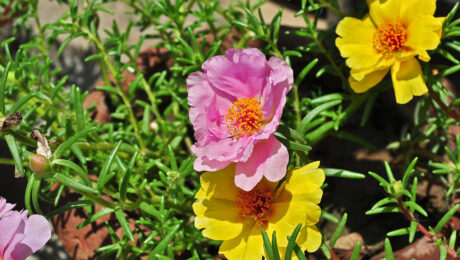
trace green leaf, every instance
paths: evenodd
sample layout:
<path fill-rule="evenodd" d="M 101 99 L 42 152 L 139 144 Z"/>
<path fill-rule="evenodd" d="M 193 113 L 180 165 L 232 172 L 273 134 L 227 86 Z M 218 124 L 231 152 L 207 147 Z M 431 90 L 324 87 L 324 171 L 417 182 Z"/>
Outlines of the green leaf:
<path fill-rule="evenodd" d="M 108 175 L 109 170 L 116 155 L 122 143 L 122 141 L 119 141 L 118 143 L 112 151 L 108 158 L 107 159 L 99 175 L 97 185 L 97 189 L 101 192 L 104 186 L 109 180 L 111 176 L 112 175 Z"/>
<path fill-rule="evenodd" d="M 124 176 L 120 185 L 120 199 L 121 201 L 125 201 L 126 199 L 126 195 L 127 189 L 131 175 L 131 174 L 133 171 L 134 165 L 137 159 L 138 153 L 138 151 L 136 151 L 132 157 L 128 165 L 127 170 Z"/>
<path fill-rule="evenodd" d="M 94 202 L 90 200 L 76 200 L 78 201 L 74 201 L 62 206 L 52 211 L 47 214 L 46 215 L 47 218 L 50 218 L 54 216 L 65 212 L 70 210 L 87 206 L 91 206 L 94 205 Z"/>
<path fill-rule="evenodd" d="M 36 176 L 35 174 L 31 174 L 28 180 L 28 182 L 25 191 L 25 206 L 26 208 L 29 212 L 29 214 L 33 214 L 34 211 L 32 209 L 31 202 L 33 185 L 35 181 Z"/>
<path fill-rule="evenodd" d="M 0 116 L 5 115 L 6 115 L 5 104 L 4 99 L 5 101 L 5 94 L 6 84 L 8 76 L 9 71 L 12 63 L 12 61 L 9 61 L 6 66 L 3 72 L 2 77 L 0 83 Z"/>
<path fill-rule="evenodd" d="M 375 204 L 374 205 L 371 209 L 375 209 L 380 207 L 386 204 L 391 203 L 397 203 L 397 199 L 396 199 L 392 197 L 389 197 L 385 198 L 379 201 Z"/>
<path fill-rule="evenodd" d="M 438 259 L 442 260 L 446 260 L 447 256 L 447 248 L 443 246 L 441 246 L 439 247 L 440 251 L 440 258 Z"/>
<path fill-rule="evenodd" d="M 428 213 L 420 206 L 414 202 L 412 201 L 407 201 L 403 203 L 405 204 L 404 205 L 408 207 L 413 210 L 416 210 L 424 216 L 427 217 L 428 215 Z"/>
<path fill-rule="evenodd" d="M 437 224 L 434 229 L 434 231 L 437 235 L 439 233 L 447 222 L 457 211 L 460 207 L 460 204 L 457 204 L 447 212 L 441 219 Z"/>
<path fill-rule="evenodd" d="M 367 215 L 377 214 L 386 213 L 392 213 L 399 212 L 399 209 L 396 207 L 392 206 L 388 206 L 386 207 L 382 207 L 369 210 L 364 213 Z"/>
<path fill-rule="evenodd" d="M 387 233 L 387 236 L 398 236 L 405 235 L 410 233 L 410 228 L 402 228 L 400 229 L 394 230 Z"/>
<path fill-rule="evenodd" d="M 366 103 L 364 110 L 363 115 L 361 119 L 360 125 L 362 128 L 366 124 L 369 117 L 371 113 L 372 108 L 378 95 L 378 94 L 376 91 L 375 93 L 371 93 L 367 102 Z"/>
<path fill-rule="evenodd" d="M 391 185 L 395 180 L 391 169 L 387 161 L 384 162 L 386 172 L 387 174 L 388 180 Z"/>
<path fill-rule="evenodd" d="M 22 159 L 20 154 L 18 148 L 15 138 L 10 134 L 6 134 L 4 137 L 6 141 L 10 151 L 12 155 L 16 166 L 18 171 L 19 171 L 21 177 L 25 176 L 24 175 L 24 169 Z"/>
<path fill-rule="evenodd" d="M 385 240 L 385 256 L 386 260 L 394 260 L 393 252 L 392 249 L 390 241 L 387 237 Z"/>
<path fill-rule="evenodd" d="M 51 162 L 51 165 L 60 165 L 71 169 L 77 173 L 81 176 L 86 185 L 90 186 L 91 184 L 91 182 L 88 176 L 88 175 L 89 174 L 76 164 L 71 161 L 66 160 L 62 159 L 56 159 Z"/>
<path fill-rule="evenodd" d="M 315 58 L 306 65 L 302 70 L 297 77 L 294 84 L 297 86 L 300 86 L 300 84 L 306 76 L 317 63 L 318 63 L 319 59 L 317 58 Z"/>
<path fill-rule="evenodd" d="M 169 245 L 171 241 L 179 230 L 182 224 L 182 222 L 180 222 L 168 230 L 170 230 L 168 234 L 164 237 L 152 251 L 148 258 L 148 260 L 152 260 L 155 259 L 154 255 L 157 254 L 162 254 L 166 247 L 169 246 Z"/>
<path fill-rule="evenodd" d="M 267 256 L 269 260 L 273 260 L 275 259 L 273 255 L 273 249 L 270 242 L 268 237 L 264 229 L 262 229 L 261 232 L 262 232 L 262 236 L 264 244 L 267 254 Z"/>
<path fill-rule="evenodd" d="M 32 188 L 32 198 L 33 206 L 35 210 L 35 212 L 41 215 L 44 215 L 41 209 L 40 210 L 39 199 L 39 194 L 40 190 L 41 178 L 35 178 L 34 181 Z"/>
<path fill-rule="evenodd" d="M 54 155 L 55 158 L 60 158 L 64 152 L 68 151 L 71 146 L 81 138 L 85 136 L 92 131 L 97 129 L 97 127 L 91 127 L 76 134 L 68 139 L 64 142 L 55 150 Z"/>
<path fill-rule="evenodd" d="M 130 240 L 130 241 L 134 243 L 135 241 L 134 237 L 131 230 L 130 229 L 129 224 L 126 219 L 124 215 L 124 213 L 121 209 L 117 209 L 115 212 L 115 214 L 120 224 L 124 231 L 124 233 Z"/>
<path fill-rule="evenodd" d="M 336 242 L 340 236 L 342 232 L 345 227 L 348 215 L 346 214 L 348 213 L 344 213 L 336 229 L 332 235 L 330 241 L 329 246 L 332 248 L 334 248 Z"/>
<path fill-rule="evenodd" d="M 382 177 L 376 173 L 372 172 L 368 172 L 369 174 L 370 175 L 379 181 L 381 186 L 384 187 L 388 187 L 390 184 Z"/>
<path fill-rule="evenodd" d="M 454 249 L 455 249 L 455 247 L 457 236 L 457 230 L 454 229 L 451 234 L 450 238 L 449 239 L 449 248 Z"/>
<path fill-rule="evenodd" d="M 414 239 L 415 235 L 417 231 L 417 226 L 418 224 L 416 220 L 412 220 L 414 221 L 411 221 L 409 229 L 409 243 L 412 243 Z"/>
<path fill-rule="evenodd" d="M 361 244 L 360 242 L 357 242 L 353 250 L 352 256 L 351 256 L 350 260 L 357 260 L 359 259 Z"/>
<path fill-rule="evenodd" d="M 60 182 L 64 185 L 75 190 L 87 193 L 97 194 L 99 193 L 98 190 L 95 189 L 82 184 L 77 182 L 63 174 L 59 173 L 57 173 L 54 177 L 56 180 Z"/>
<path fill-rule="evenodd" d="M 92 223 L 101 218 L 105 216 L 114 212 L 115 212 L 115 210 L 111 208 L 104 208 L 93 214 L 88 217 L 81 223 L 77 226 L 78 229 L 82 228 L 88 224 Z"/>
<path fill-rule="evenodd" d="M 332 214 L 325 211 L 326 210 L 321 210 L 321 218 L 323 218 L 327 220 L 337 224 L 339 223 L 339 219 L 338 219 L 333 215 Z"/>
<path fill-rule="evenodd" d="M 281 260 L 281 258 L 279 252 L 277 241 L 276 235 L 276 231 L 273 231 L 272 236 L 272 243 L 273 255 L 275 260 Z"/>
<path fill-rule="evenodd" d="M 289 260 L 291 259 L 294 247 L 296 244 L 296 240 L 299 233 L 302 225 L 300 224 L 298 224 L 292 234 L 288 239 L 289 240 L 287 246 L 285 254 L 285 260 Z"/>
<path fill-rule="evenodd" d="M 411 162 L 409 166 L 407 168 L 403 175 L 403 178 L 402 183 L 404 189 L 406 187 L 411 174 L 415 171 L 413 169 L 418 159 L 416 156 Z"/>
<path fill-rule="evenodd" d="M 338 177 L 347 178 L 360 179 L 364 179 L 365 177 L 365 175 L 363 174 L 350 171 L 342 169 L 328 168 L 323 168 L 324 171 L 326 176 L 329 177 Z"/>
<path fill-rule="evenodd" d="M 313 119 L 319 114 L 324 111 L 328 109 L 341 103 L 343 101 L 339 100 L 335 100 L 320 105 L 315 108 L 308 113 L 302 120 L 301 123 L 297 129 L 299 133 L 299 134 L 304 135 L 306 131 L 307 126 L 310 122 Z"/>

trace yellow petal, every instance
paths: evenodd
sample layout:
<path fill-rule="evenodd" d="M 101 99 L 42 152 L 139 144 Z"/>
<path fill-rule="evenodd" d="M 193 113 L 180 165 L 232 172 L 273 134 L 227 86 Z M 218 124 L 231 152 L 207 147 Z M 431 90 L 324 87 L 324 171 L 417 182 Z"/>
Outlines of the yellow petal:
<path fill-rule="evenodd" d="M 435 12 L 436 6 L 436 0 L 403 0 L 405 1 L 401 1 L 401 12 L 400 17 L 403 19 L 407 22 L 409 22 L 416 17 L 420 15 L 426 15 L 433 16 Z"/>
<path fill-rule="evenodd" d="M 419 62 L 414 58 L 410 58 L 410 59 L 403 61 L 395 63 L 391 70 L 391 73 L 396 100 L 396 102 L 400 104 L 404 104 L 408 102 L 412 99 L 413 95 L 418 96 L 425 94 L 428 90 L 426 86 L 420 66 Z"/>
<path fill-rule="evenodd" d="M 306 225 L 313 225 L 319 222 L 319 220 L 321 213 L 321 208 L 317 205 L 310 202 L 306 202 L 305 204 L 306 210 L 306 216 L 307 220 L 306 221 Z"/>
<path fill-rule="evenodd" d="M 411 48 L 415 50 L 432 50 L 436 48 L 439 44 L 441 35 L 439 33 L 440 28 L 442 28 L 443 18 L 436 18 L 432 16 L 425 15 L 421 16 L 421 15 L 414 18 L 410 23 L 407 28 L 407 40 L 404 45 Z"/>
<path fill-rule="evenodd" d="M 323 192 L 321 189 L 318 189 L 313 192 L 309 193 L 305 193 L 292 195 L 292 201 L 297 202 L 305 202 L 307 201 L 312 203 L 317 204 L 321 201 L 321 199 Z"/>
<path fill-rule="evenodd" d="M 208 199 L 212 197 L 217 198 L 229 200 L 233 201 L 235 199 L 238 189 L 234 183 L 235 168 L 235 164 L 230 164 L 229 166 L 223 169 L 216 172 L 207 172 L 201 175 L 200 178 L 201 187 L 195 197 L 200 200 Z"/>
<path fill-rule="evenodd" d="M 369 12 L 371 18 L 375 25 L 378 27 L 380 24 L 385 23 L 397 21 L 400 15 L 401 0 L 368 0 Z"/>
<path fill-rule="evenodd" d="M 315 168 L 319 165 L 319 161 L 305 166 L 293 169 L 289 171 L 285 185 L 284 189 L 292 194 L 296 194 L 311 193 L 316 191 L 323 184 L 325 177 L 324 171 L 319 168 Z"/>
<path fill-rule="evenodd" d="M 303 227 L 306 222 L 305 214 L 306 210 L 305 203 L 296 203 L 292 202 L 273 203 L 273 210 L 272 214 L 269 219 L 268 224 L 266 232 L 271 235 L 275 230 L 278 238 L 278 245 L 282 247 L 286 247 L 288 242 L 285 238 L 292 233 L 298 224 L 302 224 Z"/>
<path fill-rule="evenodd" d="M 309 252 L 314 252 L 318 249 L 322 242 L 322 236 L 315 225 L 310 225 L 312 226 L 306 226 L 306 228 L 302 228 L 299 234 L 300 241 L 304 241 L 298 245 L 302 247 L 300 248 Z"/>
<path fill-rule="evenodd" d="M 262 241 L 261 230 L 255 225 L 251 226 L 253 227 L 245 226 L 244 231 L 237 237 L 233 239 L 224 241 L 223 242 L 219 249 L 219 253 L 225 255 L 229 260 L 256 259 L 262 259 L 264 252 L 263 239 Z"/>
<path fill-rule="evenodd" d="M 384 77 L 387 73 L 389 69 L 390 68 L 385 68 L 383 69 L 374 71 L 364 76 L 363 80 L 357 81 L 354 77 L 350 76 L 349 79 L 349 83 L 352 89 L 357 93 L 361 93 L 365 92 L 379 83 Z"/>
<path fill-rule="evenodd" d="M 233 239 L 241 233 L 243 228 L 243 224 L 237 214 L 238 212 L 235 206 L 235 204 L 227 200 L 217 199 L 214 199 L 201 202 L 195 202 L 192 206 L 196 216 L 194 223 L 196 228 L 203 229 L 203 236 L 216 240 L 226 240 Z"/>
<path fill-rule="evenodd" d="M 343 58 L 347 58 L 346 63 L 348 67 L 357 69 L 369 67 L 374 65 L 381 59 L 381 55 L 377 53 L 373 47 L 373 35 L 376 29 L 368 16 L 361 20 L 351 17 L 347 17 L 341 20 L 337 26 L 336 33 L 340 36 L 336 40 L 336 45 L 340 52 Z"/>

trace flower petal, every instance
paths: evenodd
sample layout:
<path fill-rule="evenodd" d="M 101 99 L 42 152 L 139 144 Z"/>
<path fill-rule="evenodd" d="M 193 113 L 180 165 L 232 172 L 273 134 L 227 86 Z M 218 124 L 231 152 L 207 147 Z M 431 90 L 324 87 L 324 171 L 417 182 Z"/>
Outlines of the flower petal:
<path fill-rule="evenodd" d="M 23 260 L 27 257 L 31 255 L 33 253 L 31 249 L 26 246 L 21 246 L 20 242 L 24 239 L 25 235 L 21 233 L 14 233 L 12 237 L 9 244 L 3 254 L 3 259 L 6 260 Z M 0 256 L 2 255 L 1 253 Z"/>
<path fill-rule="evenodd" d="M 286 247 L 288 242 L 287 239 L 282 239 L 291 235 L 294 230 L 298 224 L 302 224 L 303 227 L 306 222 L 306 218 L 305 214 L 306 210 L 304 203 L 296 203 L 292 201 L 285 202 L 274 203 L 272 207 L 273 211 L 269 219 L 268 225 L 266 230 L 267 234 L 271 235 L 275 230 L 278 238 L 278 245 L 281 247 Z"/>
<path fill-rule="evenodd" d="M 299 235 L 299 240 L 304 242 L 299 244 L 299 245 L 302 249 L 307 251 L 311 253 L 311 252 L 315 252 L 320 246 L 322 242 L 322 236 L 315 224 L 301 229 Z"/>
<path fill-rule="evenodd" d="M 24 231 L 25 238 L 21 242 L 21 244 L 25 245 L 31 249 L 33 254 L 35 252 L 45 245 L 47 241 L 51 238 L 51 230 L 50 225 L 46 218 L 40 215 L 32 215 L 27 219 Z"/>
<path fill-rule="evenodd" d="M 294 195 L 297 194 L 302 194 L 316 192 L 320 187 L 323 183 L 325 179 L 325 175 L 323 170 L 318 168 L 320 162 L 314 162 L 305 166 L 297 168 L 290 170 L 291 173 L 288 176 L 285 184 L 284 189 Z"/>
<path fill-rule="evenodd" d="M 389 22 L 394 22 L 398 20 L 400 16 L 401 2 L 404 2 L 400 0 L 367 0 L 369 8 L 369 13 L 372 20 L 377 27 L 381 24 Z"/>
<path fill-rule="evenodd" d="M 287 150 L 272 134 L 268 139 L 259 141 L 255 146 L 251 157 L 245 162 L 240 162 L 236 164 L 235 179 L 235 185 L 246 191 L 252 190 L 262 178 L 264 175 L 269 181 L 274 182 L 280 180 L 285 176 L 287 166 L 289 159 L 289 155 Z"/>
<path fill-rule="evenodd" d="M 346 63 L 349 68 L 356 69 L 367 68 L 376 65 L 382 57 L 373 47 L 373 34 L 375 33 L 376 29 L 369 17 L 367 16 L 361 20 L 351 17 L 347 17 L 340 21 L 335 32 L 340 36 L 336 40 L 336 45 L 340 52 L 342 57 L 347 58 Z"/>
<path fill-rule="evenodd" d="M 23 218 L 20 212 L 16 211 L 10 211 L 0 219 L 0 228 L 1 232 L 0 241 L 0 255 L 2 255 L 9 246 L 15 246 L 10 243 L 16 233 L 22 233 L 25 225 Z"/>
<path fill-rule="evenodd" d="M 414 18 L 418 16 L 423 15 L 433 16 L 435 12 L 436 6 L 436 0 L 403 0 L 405 1 L 401 1 L 401 12 L 400 17 L 405 19 L 406 21 L 410 23 Z"/>
<path fill-rule="evenodd" d="M 232 161 L 224 161 L 210 160 L 206 158 L 202 157 L 197 157 L 194 162 L 194 169 L 197 171 L 217 171 L 222 169 L 228 166 L 231 162 Z"/>
<path fill-rule="evenodd" d="M 15 204 L 13 204 L 7 203 L 5 198 L 1 197 L 0 198 L 0 219 L 1 219 L 3 215 L 4 215 L 15 207 Z"/>
<path fill-rule="evenodd" d="M 238 191 L 237 187 L 233 186 L 234 180 L 235 164 L 231 164 L 231 165 L 219 171 L 215 172 L 207 172 L 201 175 L 200 178 L 201 187 L 199 191 L 196 196 L 196 198 L 201 200 L 213 198 L 223 199 L 227 200 L 234 201 L 235 198 Z"/>
<path fill-rule="evenodd" d="M 234 201 L 223 200 L 214 198 L 209 200 L 205 200 L 201 202 L 197 202 L 193 204 L 193 209 L 196 215 L 197 215 L 194 221 L 195 227 L 202 230 L 203 236 L 216 240 L 229 240 L 234 238 L 242 232 L 243 228 L 243 224 L 237 214 L 238 210 L 236 209 Z"/>
<path fill-rule="evenodd" d="M 425 83 L 422 71 L 418 62 L 415 58 L 411 58 L 400 62 L 396 62 L 393 66 L 391 70 L 391 74 L 396 98 L 396 102 L 400 104 L 404 104 L 408 102 L 412 99 L 413 95 L 418 96 L 425 94 L 428 90 Z"/>
<path fill-rule="evenodd" d="M 263 87 L 267 80 L 266 75 L 269 69 L 267 65 L 267 62 L 264 54 L 257 49 L 247 49 L 241 50 L 229 49 L 225 55 L 212 57 L 203 63 L 202 68 L 213 88 L 215 88 L 223 92 L 231 95 L 235 97 L 253 97 L 260 96 Z"/>
<path fill-rule="evenodd" d="M 359 81 L 355 80 L 356 79 L 351 76 L 349 78 L 349 83 L 351 88 L 357 93 L 361 93 L 365 92 L 376 85 L 384 78 L 387 73 L 389 69 L 390 68 L 385 68 L 383 69 L 374 71 L 366 75 L 365 75 L 363 79 Z"/>
<path fill-rule="evenodd" d="M 227 240 L 223 242 L 219 249 L 219 253 L 225 255 L 229 260 L 254 259 L 261 259 L 264 254 L 264 249 L 263 242 L 261 234 L 261 230 L 255 225 L 250 226 L 246 225 L 243 232 L 237 237 L 231 240 Z"/>
<path fill-rule="evenodd" d="M 408 37 L 405 45 L 417 51 L 434 50 L 439 45 L 441 36 L 438 31 L 443 25 L 444 18 L 436 18 L 432 16 L 425 15 L 423 16 L 418 16 L 413 19 L 412 20 L 407 29 L 407 33 Z"/>

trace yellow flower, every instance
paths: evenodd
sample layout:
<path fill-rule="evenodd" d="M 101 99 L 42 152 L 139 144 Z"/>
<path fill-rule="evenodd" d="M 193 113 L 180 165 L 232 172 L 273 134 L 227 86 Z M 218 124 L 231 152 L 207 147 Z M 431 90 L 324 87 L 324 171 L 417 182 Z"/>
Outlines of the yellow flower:
<path fill-rule="evenodd" d="M 420 65 L 415 57 L 416 55 L 421 60 L 426 62 L 431 59 L 426 50 L 432 50 L 436 48 L 440 41 L 442 30 L 443 18 L 433 17 L 436 7 L 436 0 L 368 0 L 369 14 L 362 19 L 347 17 L 340 21 L 335 32 L 340 36 L 336 40 L 336 44 L 343 58 L 347 58 L 346 63 L 350 70 L 349 84 L 356 93 L 363 93 L 380 82 L 391 68 L 391 75 L 397 103 L 403 104 L 409 102 L 414 95 L 419 96 L 426 93 L 427 89 Z"/>
<path fill-rule="evenodd" d="M 292 233 L 298 224 L 302 224 L 302 228 L 296 241 L 302 250 L 306 250 L 310 252 L 316 251 L 321 244 L 321 234 L 315 225 L 319 220 L 321 210 L 318 204 L 323 196 L 320 187 L 323 183 L 325 178 L 324 171 L 317 168 L 320 162 L 314 162 L 302 167 L 288 171 L 286 181 L 276 190 L 277 183 L 273 183 L 264 179 L 251 191 L 247 192 L 236 187 L 234 183 L 234 164 L 217 172 L 206 172 L 200 177 L 201 187 L 196 196 L 197 201 L 193 205 L 193 209 L 196 215 L 195 222 L 196 228 L 203 229 L 203 236 L 216 240 L 224 240 L 218 251 L 229 259 L 261 259 L 264 254 L 264 248 L 261 233 L 262 228 L 271 237 L 272 232 L 276 230 L 278 245 L 283 254 L 288 242 L 286 237 Z"/>

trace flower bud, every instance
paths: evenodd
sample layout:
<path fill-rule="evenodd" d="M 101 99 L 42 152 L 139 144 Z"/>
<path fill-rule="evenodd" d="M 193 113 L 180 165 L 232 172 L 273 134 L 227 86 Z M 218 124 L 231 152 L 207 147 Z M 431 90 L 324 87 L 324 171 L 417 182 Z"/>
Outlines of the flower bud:
<path fill-rule="evenodd" d="M 29 168 L 35 173 L 42 176 L 46 175 L 50 173 L 50 167 L 48 159 L 44 156 L 39 154 L 33 154 L 29 156 Z"/>

